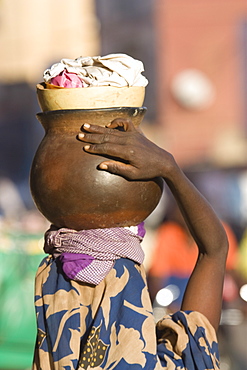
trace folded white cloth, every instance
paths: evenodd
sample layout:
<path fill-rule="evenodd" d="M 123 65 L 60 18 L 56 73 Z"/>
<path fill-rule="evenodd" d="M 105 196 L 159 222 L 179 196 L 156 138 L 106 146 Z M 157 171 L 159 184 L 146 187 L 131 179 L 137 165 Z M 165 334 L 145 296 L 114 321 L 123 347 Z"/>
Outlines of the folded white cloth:
<path fill-rule="evenodd" d="M 117 87 L 130 86 L 141 86 L 145 87 L 148 83 L 148 81 L 141 73 L 145 70 L 142 62 L 131 57 L 125 54 L 110 54 L 105 56 L 85 57 L 79 57 L 74 60 L 70 59 L 62 59 L 59 63 L 55 63 L 51 68 L 44 71 L 43 77 L 45 82 L 49 83 L 53 78 L 57 76 L 65 70 L 70 73 L 74 73 L 78 75 L 83 82 L 83 86 L 113 86 Z"/>

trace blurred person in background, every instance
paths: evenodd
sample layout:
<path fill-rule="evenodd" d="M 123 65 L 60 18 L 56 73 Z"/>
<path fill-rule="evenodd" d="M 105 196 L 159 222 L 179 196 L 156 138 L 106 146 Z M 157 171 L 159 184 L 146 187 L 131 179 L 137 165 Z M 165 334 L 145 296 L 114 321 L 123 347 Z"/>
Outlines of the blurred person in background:
<path fill-rule="evenodd" d="M 196 243 L 191 234 L 176 202 L 168 195 L 167 205 L 164 219 L 158 228 L 154 242 L 154 247 L 149 269 L 148 274 L 148 284 L 152 302 L 154 302 L 157 293 L 164 287 L 173 285 L 178 288 L 176 295 L 177 296 L 169 307 L 170 311 L 176 311 L 181 304 L 184 292 L 190 276 L 192 272 L 198 256 L 197 247 Z M 237 292 L 236 285 L 232 277 L 232 271 L 236 270 L 236 266 L 238 255 L 238 242 L 231 228 L 227 223 L 223 222 L 224 227 L 229 241 L 229 250 L 226 265 L 226 275 L 224 283 L 224 288 L 223 295 L 224 299 L 228 300 L 235 299 Z"/>
<path fill-rule="evenodd" d="M 4 177 L 0 177 L 0 212 L 5 220 L 12 222 L 15 221 L 20 220 L 20 219 L 26 211 L 26 208 L 17 188 L 13 182 L 8 178 Z"/>

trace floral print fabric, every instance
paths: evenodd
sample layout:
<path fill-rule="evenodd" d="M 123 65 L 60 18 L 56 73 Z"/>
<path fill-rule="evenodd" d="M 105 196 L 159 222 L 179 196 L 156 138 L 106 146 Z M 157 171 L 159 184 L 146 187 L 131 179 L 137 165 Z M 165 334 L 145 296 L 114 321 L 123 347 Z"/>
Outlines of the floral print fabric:
<path fill-rule="evenodd" d="M 186 369 L 195 370 L 218 369 L 218 348 L 214 330 L 204 316 L 195 312 L 178 312 L 172 316 L 167 316 L 155 325 L 143 266 L 136 263 L 131 260 L 122 258 L 116 261 L 114 267 L 100 284 L 96 286 L 67 279 L 64 275 L 59 258 L 48 256 L 42 262 L 37 272 L 36 279 L 35 304 L 36 308 L 38 329 L 33 366 L 33 370 L 73 370 L 77 369 L 134 370 Z"/>

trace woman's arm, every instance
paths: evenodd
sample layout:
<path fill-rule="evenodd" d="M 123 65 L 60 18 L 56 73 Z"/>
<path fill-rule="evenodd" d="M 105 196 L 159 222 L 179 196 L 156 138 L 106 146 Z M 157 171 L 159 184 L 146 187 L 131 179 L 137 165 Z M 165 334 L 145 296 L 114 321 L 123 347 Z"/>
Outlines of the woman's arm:
<path fill-rule="evenodd" d="M 166 181 L 174 196 L 177 202 L 189 229 L 198 246 L 198 259 L 194 269 L 190 277 L 184 296 L 181 309 L 199 311 L 205 315 L 216 329 L 218 328 L 221 313 L 222 295 L 224 277 L 226 260 L 228 248 L 228 242 L 226 234 L 222 225 L 211 206 L 188 179 L 179 168 L 175 168 L 173 174 Z"/>
<path fill-rule="evenodd" d="M 83 133 L 78 134 L 78 138 L 85 142 L 84 150 L 91 153 L 110 156 L 114 160 L 105 160 L 99 165 L 99 169 L 120 175 L 131 180 L 140 180 L 163 177 L 175 198 L 187 225 L 198 246 L 198 260 L 189 281 L 182 304 L 182 310 L 195 310 L 205 315 L 217 330 L 221 312 L 222 293 L 225 265 L 228 248 L 228 243 L 224 228 L 210 205 L 189 180 L 178 166 L 173 156 L 150 141 L 136 129 L 130 120 L 117 119 L 107 128 L 85 124 Z M 124 127 L 124 131 L 115 130 L 120 126 Z"/>

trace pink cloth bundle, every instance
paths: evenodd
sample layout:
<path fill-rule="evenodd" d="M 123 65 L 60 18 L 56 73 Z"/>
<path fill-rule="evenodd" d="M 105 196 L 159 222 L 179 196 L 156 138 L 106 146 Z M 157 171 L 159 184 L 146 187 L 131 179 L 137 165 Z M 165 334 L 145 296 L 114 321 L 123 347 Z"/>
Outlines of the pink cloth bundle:
<path fill-rule="evenodd" d="M 52 85 L 59 86 L 67 88 L 80 88 L 84 87 L 83 81 L 80 78 L 76 73 L 67 72 L 67 71 L 65 68 L 60 74 L 55 77 L 52 78 L 50 82 Z"/>

